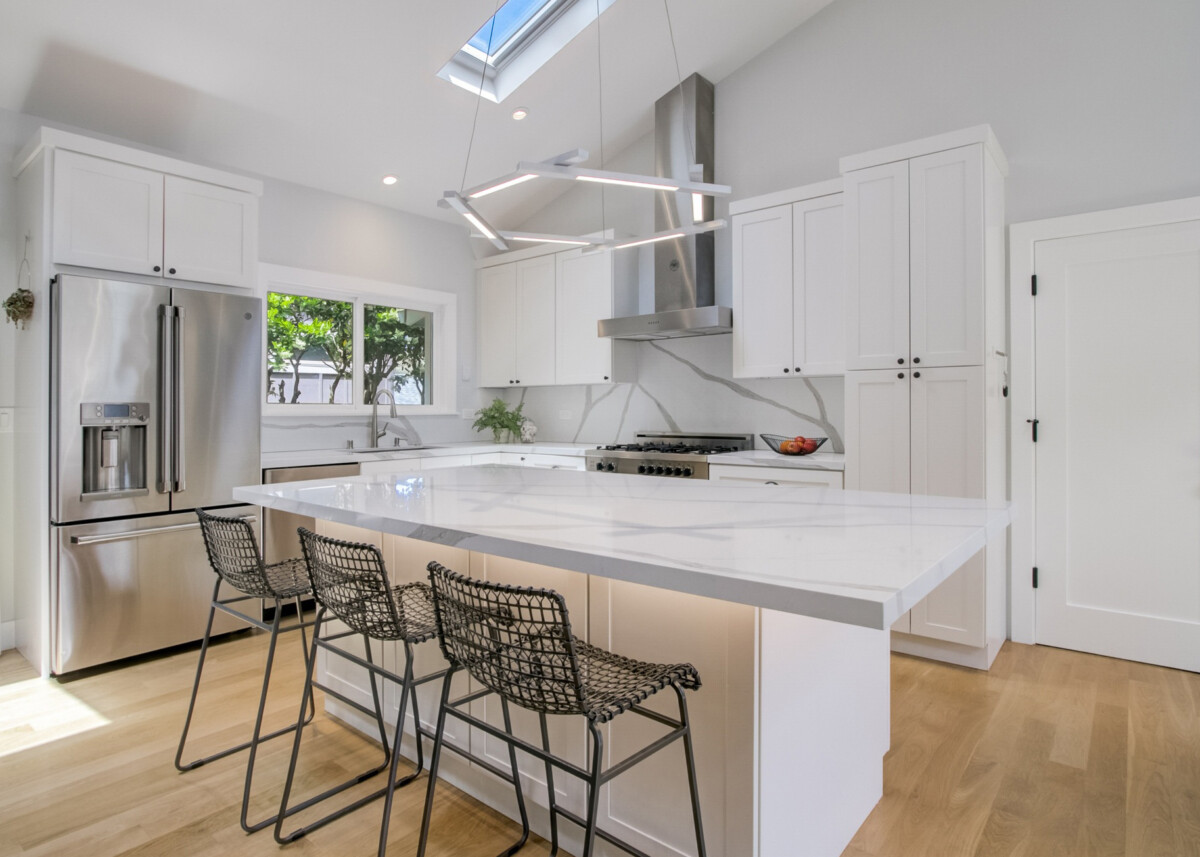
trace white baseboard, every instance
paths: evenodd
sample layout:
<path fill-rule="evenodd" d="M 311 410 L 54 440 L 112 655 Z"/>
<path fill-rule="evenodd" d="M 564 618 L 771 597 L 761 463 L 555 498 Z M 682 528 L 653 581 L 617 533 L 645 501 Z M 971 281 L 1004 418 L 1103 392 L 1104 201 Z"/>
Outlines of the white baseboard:
<path fill-rule="evenodd" d="M 12 621 L 0 623 L 0 652 L 7 651 L 15 648 L 15 622 Z"/>

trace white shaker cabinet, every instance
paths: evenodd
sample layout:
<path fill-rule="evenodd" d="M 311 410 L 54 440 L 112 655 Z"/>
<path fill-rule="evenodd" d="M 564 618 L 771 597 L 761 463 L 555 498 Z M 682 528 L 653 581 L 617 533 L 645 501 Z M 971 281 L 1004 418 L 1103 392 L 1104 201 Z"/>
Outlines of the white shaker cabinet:
<path fill-rule="evenodd" d="M 846 249 L 847 369 L 885 369 L 894 366 L 941 366 L 982 365 L 984 361 L 985 226 L 985 168 L 996 169 L 982 142 L 909 159 L 855 170 L 845 174 Z"/>
<path fill-rule="evenodd" d="M 483 387 L 534 386 L 554 384 L 555 313 L 555 267 L 553 257 L 540 257 L 481 269 L 478 276 L 478 384 Z"/>
<path fill-rule="evenodd" d="M 597 321 L 613 317 L 613 252 L 587 252 L 577 249 L 554 254 L 557 270 L 555 312 L 555 357 L 556 383 L 560 385 L 606 383 L 613 380 L 614 340 L 597 336 Z"/>
<path fill-rule="evenodd" d="M 477 320 L 478 385 L 482 387 L 501 387 L 514 385 L 516 377 L 516 318 L 517 312 L 515 263 L 480 269 L 478 276 L 477 299 Z"/>
<path fill-rule="evenodd" d="M 57 149 L 54 158 L 53 201 L 54 223 L 53 256 L 56 263 L 152 276 L 245 287 L 253 286 L 257 256 L 258 199 L 255 193 L 65 149 Z"/>
<path fill-rule="evenodd" d="M 845 487 L 850 490 L 910 493 L 910 423 L 909 371 L 903 368 L 848 373 L 845 379 Z"/>
<path fill-rule="evenodd" d="M 816 376 L 842 374 L 845 368 L 843 296 L 843 218 L 840 182 L 832 181 L 736 203 L 731 207 L 733 235 L 733 377 L 792 377 L 797 374 Z M 776 205 L 766 204 L 781 199 L 797 200 Z"/>

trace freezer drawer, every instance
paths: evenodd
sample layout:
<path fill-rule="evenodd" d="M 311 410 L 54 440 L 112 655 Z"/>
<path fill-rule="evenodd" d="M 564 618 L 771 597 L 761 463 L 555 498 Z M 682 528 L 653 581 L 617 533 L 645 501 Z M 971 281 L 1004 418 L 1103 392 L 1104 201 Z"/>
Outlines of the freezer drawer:
<path fill-rule="evenodd" d="M 54 626 L 52 670 L 56 675 L 200 639 L 203 635 L 215 577 L 208 563 L 196 515 L 189 513 L 58 527 L 54 528 L 55 550 L 52 590 Z M 213 633 L 224 633 L 246 625 L 218 611 Z M 230 514 L 257 516 L 257 508 L 246 506 L 221 510 Z"/>

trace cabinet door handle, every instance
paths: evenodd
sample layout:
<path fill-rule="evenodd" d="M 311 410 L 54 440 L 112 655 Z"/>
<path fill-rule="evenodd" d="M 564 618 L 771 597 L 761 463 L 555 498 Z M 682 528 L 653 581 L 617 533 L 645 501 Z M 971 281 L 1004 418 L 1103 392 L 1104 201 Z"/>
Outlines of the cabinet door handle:
<path fill-rule="evenodd" d="M 790 370 L 788 367 L 784 367 L 782 372 L 786 374 L 790 372 Z"/>
<path fill-rule="evenodd" d="M 905 359 L 903 358 L 898 358 L 897 362 L 899 365 L 903 365 L 905 363 Z"/>
<path fill-rule="evenodd" d="M 606 376 L 603 376 L 603 380 L 607 381 L 609 380 L 609 376 L 608 375 L 604 375 Z"/>
<path fill-rule="evenodd" d="M 912 362 L 915 364 L 919 364 L 921 361 L 919 357 L 913 357 Z"/>
<path fill-rule="evenodd" d="M 905 375 L 905 373 L 901 372 L 897 374 L 897 378 L 900 379 L 904 379 Z"/>
<path fill-rule="evenodd" d="M 157 273 L 162 271 L 161 266 L 157 265 L 153 266 L 153 271 Z"/>
<path fill-rule="evenodd" d="M 801 367 L 797 366 L 794 371 L 798 374 L 801 373 Z"/>
<path fill-rule="evenodd" d="M 172 267 L 168 269 L 168 273 L 172 275 L 176 274 L 176 269 Z"/>
<path fill-rule="evenodd" d="M 918 371 L 914 371 L 913 376 L 913 378 L 920 378 L 922 374 Z"/>

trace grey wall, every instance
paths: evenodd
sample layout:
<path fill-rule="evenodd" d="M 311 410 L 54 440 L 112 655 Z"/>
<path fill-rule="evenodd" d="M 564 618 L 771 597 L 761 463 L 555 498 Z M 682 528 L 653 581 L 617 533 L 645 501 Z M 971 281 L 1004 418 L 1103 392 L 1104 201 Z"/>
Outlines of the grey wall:
<path fill-rule="evenodd" d="M 462 366 L 473 376 L 475 347 L 474 322 L 474 259 L 467 228 L 381 207 L 302 186 L 267 179 L 260 214 L 260 261 L 457 294 L 459 367 L 454 367 L 457 377 L 457 410 L 476 410 L 480 393 L 471 380 L 463 380 Z M 269 415 L 263 421 L 263 450 L 285 450 L 341 446 L 346 439 L 365 442 L 366 417 L 296 417 Z M 408 431 L 425 442 L 447 442 L 472 439 L 471 421 L 455 416 L 413 417 L 407 421 Z"/>

